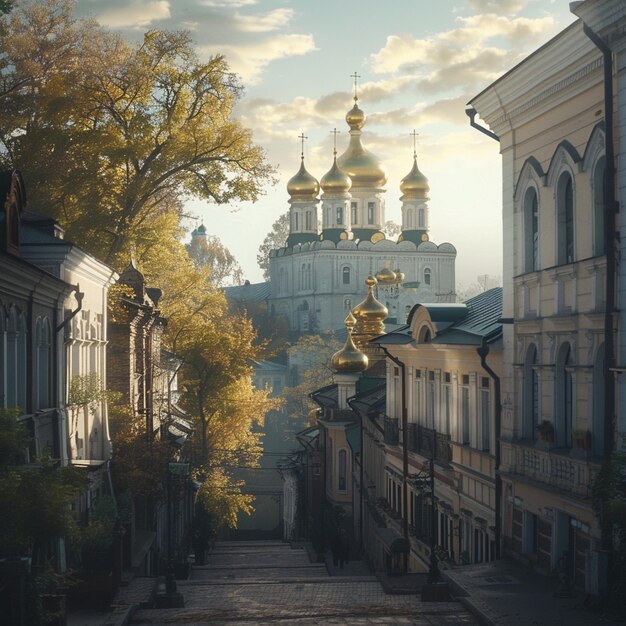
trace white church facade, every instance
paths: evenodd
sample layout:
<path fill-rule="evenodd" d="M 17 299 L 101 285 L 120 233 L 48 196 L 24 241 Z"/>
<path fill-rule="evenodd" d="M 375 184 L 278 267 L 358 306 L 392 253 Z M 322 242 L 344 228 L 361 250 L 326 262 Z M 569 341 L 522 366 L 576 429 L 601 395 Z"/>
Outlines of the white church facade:
<path fill-rule="evenodd" d="M 428 215 L 428 181 L 418 168 L 415 152 L 411 171 L 403 178 L 400 186 L 402 207 L 402 230 L 396 242 L 387 238 L 383 230 L 385 219 L 384 195 L 387 178 L 377 157 L 363 147 L 361 137 L 366 118 L 355 95 L 355 104 L 346 116 L 350 137 L 349 145 L 340 157 L 336 154 L 331 168 L 319 181 L 305 169 L 303 154 L 299 171 L 288 183 L 290 211 L 290 232 L 284 247 L 272 251 L 270 255 L 270 294 L 268 301 L 270 313 L 287 317 L 292 332 L 314 332 L 339 329 L 349 311 L 362 299 L 364 279 L 374 275 L 378 280 L 378 297 L 389 308 L 389 321 L 403 322 L 412 305 L 418 302 L 455 302 L 455 248 L 451 243 L 435 244 L 429 240 Z"/>

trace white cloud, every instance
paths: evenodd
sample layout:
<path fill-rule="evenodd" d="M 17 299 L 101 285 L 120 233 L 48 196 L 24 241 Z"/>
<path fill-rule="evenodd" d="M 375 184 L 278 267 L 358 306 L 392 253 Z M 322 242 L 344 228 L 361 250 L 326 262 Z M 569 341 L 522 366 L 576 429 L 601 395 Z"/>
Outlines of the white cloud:
<path fill-rule="evenodd" d="M 200 0 L 199 4 L 204 6 L 216 8 L 238 8 L 257 4 L 257 0 Z"/>
<path fill-rule="evenodd" d="M 208 45 L 200 47 L 200 53 L 204 55 L 213 54 L 224 54 L 227 59 L 231 69 L 240 75 L 247 84 L 255 84 L 260 80 L 262 71 L 273 61 L 291 56 L 300 56 L 315 50 L 315 43 L 312 34 L 285 34 L 257 42 L 235 45 Z"/>
<path fill-rule="evenodd" d="M 244 32 L 268 32 L 277 30 L 287 25 L 291 20 L 294 14 L 293 9 L 281 8 L 269 12 L 265 14 L 244 15 L 240 14 L 236 14 L 235 18 L 237 27 Z"/>
<path fill-rule="evenodd" d="M 556 30 L 556 22 L 551 16 L 536 19 L 524 18 L 509 19 L 492 13 L 488 14 L 456 18 L 462 24 L 457 28 L 439 33 L 427 38 L 417 39 L 407 34 L 387 36 L 386 46 L 370 57 L 371 66 L 374 72 L 379 73 L 397 72 L 401 70 L 426 72 L 443 68 L 452 64 L 466 63 L 479 58 L 489 40 L 498 40 L 502 42 L 502 48 L 507 49 L 509 45 L 530 47 Z"/>
<path fill-rule="evenodd" d="M 141 28 L 149 26 L 153 22 L 168 19 L 170 16 L 170 3 L 166 0 L 132 0 L 123 6 L 107 9 L 97 14 L 97 20 L 104 25 L 113 28 Z"/>
<path fill-rule="evenodd" d="M 527 4 L 527 0 L 468 0 L 470 7 L 480 13 L 495 13 L 505 15 L 510 15 L 519 13 Z"/>

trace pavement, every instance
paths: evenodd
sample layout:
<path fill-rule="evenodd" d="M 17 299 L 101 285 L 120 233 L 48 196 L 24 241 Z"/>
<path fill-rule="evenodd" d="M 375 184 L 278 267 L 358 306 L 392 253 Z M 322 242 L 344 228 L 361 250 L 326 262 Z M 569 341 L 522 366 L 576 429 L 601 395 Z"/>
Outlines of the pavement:
<path fill-rule="evenodd" d="M 478 625 L 476 619 L 458 602 L 422 603 L 418 595 L 387 595 L 378 581 L 361 561 L 351 561 L 341 570 L 325 563 L 311 563 L 305 549 L 280 542 L 263 541 L 259 542 L 221 542 L 209 553 L 206 566 L 193 566 L 190 580 L 178 582 L 178 590 L 185 598 L 185 607 L 177 609 L 158 609 L 141 608 L 134 613 L 131 624 L 156 626 L 222 624 L 232 626 L 271 626 L 281 625 L 310 626 L 322 624 L 335 626 L 392 625 L 431 626 Z"/>
<path fill-rule="evenodd" d="M 599 607 L 593 605 L 584 593 L 575 593 L 570 597 L 563 598 L 556 596 L 559 585 L 557 580 L 545 577 L 534 573 L 528 568 L 510 559 L 503 559 L 492 563 L 464 566 L 442 571 L 443 577 L 451 582 L 453 592 L 462 604 L 485 626 L 614 626 L 626 624 L 626 617 L 619 617 L 602 612 Z"/>

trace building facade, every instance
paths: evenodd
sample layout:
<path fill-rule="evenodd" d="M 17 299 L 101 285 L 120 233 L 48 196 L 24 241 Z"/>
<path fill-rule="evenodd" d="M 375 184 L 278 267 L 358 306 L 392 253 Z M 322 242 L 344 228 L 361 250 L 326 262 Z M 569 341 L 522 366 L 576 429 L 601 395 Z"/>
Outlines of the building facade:
<path fill-rule="evenodd" d="M 391 317 L 403 317 L 406 306 L 419 302 L 455 302 L 455 268 L 456 250 L 451 243 L 434 244 L 429 239 L 428 181 L 418 168 L 415 153 L 412 167 L 400 184 L 402 208 L 402 231 L 397 241 L 388 240 L 383 231 L 385 224 L 385 194 L 386 175 L 377 157 L 363 146 L 361 137 L 366 118 L 355 97 L 355 104 L 346 116 L 350 136 L 348 148 L 338 157 L 336 152 L 331 169 L 319 181 L 306 170 L 302 156 L 300 169 L 287 185 L 290 201 L 290 231 L 285 246 L 270 253 L 270 267 L 271 293 L 268 302 L 271 314 L 286 316 L 292 331 L 314 332 L 341 328 L 345 317 L 355 305 L 365 278 L 384 270 L 402 274 L 405 287 L 409 289 L 397 309 L 395 300 L 390 303 Z"/>
<path fill-rule="evenodd" d="M 626 429 L 626 390 L 622 372 L 626 357 L 623 331 L 626 276 L 616 263 L 625 245 L 614 233 L 624 227 L 623 211 L 616 213 L 615 199 L 622 201 L 626 171 L 614 149 L 626 126 L 626 110 L 622 102 L 626 9 L 617 3 L 591 0 L 571 4 L 579 19 L 469 102 L 498 137 L 503 167 L 504 285 L 504 361 L 502 435 L 503 525 L 505 551 L 547 572 L 559 569 L 577 587 L 598 595 L 602 557 L 600 548 L 607 543 L 592 505 L 592 482 L 614 445 L 623 448 Z"/>

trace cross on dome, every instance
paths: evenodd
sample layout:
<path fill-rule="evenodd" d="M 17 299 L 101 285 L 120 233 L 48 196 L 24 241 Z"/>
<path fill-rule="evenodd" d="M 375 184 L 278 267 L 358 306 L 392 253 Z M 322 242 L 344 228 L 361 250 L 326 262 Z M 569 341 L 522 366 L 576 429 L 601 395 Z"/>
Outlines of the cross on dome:
<path fill-rule="evenodd" d="M 333 153 L 336 157 L 337 152 L 336 148 L 337 134 L 341 133 L 335 128 L 331 131 L 329 132 L 334 135 L 333 142 L 334 140 L 334 146 Z"/>
<path fill-rule="evenodd" d="M 409 134 L 412 136 L 413 136 L 414 154 L 414 158 L 416 158 L 416 141 L 419 134 L 414 129 L 412 133 Z"/>
<path fill-rule="evenodd" d="M 304 135 L 303 131 L 298 137 L 300 140 L 301 138 L 301 159 L 305 158 L 304 157 L 304 141 L 309 138 L 308 137 Z"/>
<path fill-rule="evenodd" d="M 362 77 L 355 71 L 354 74 L 350 75 L 354 80 L 354 98 L 355 104 L 358 100 L 357 89 L 357 79 Z"/>

